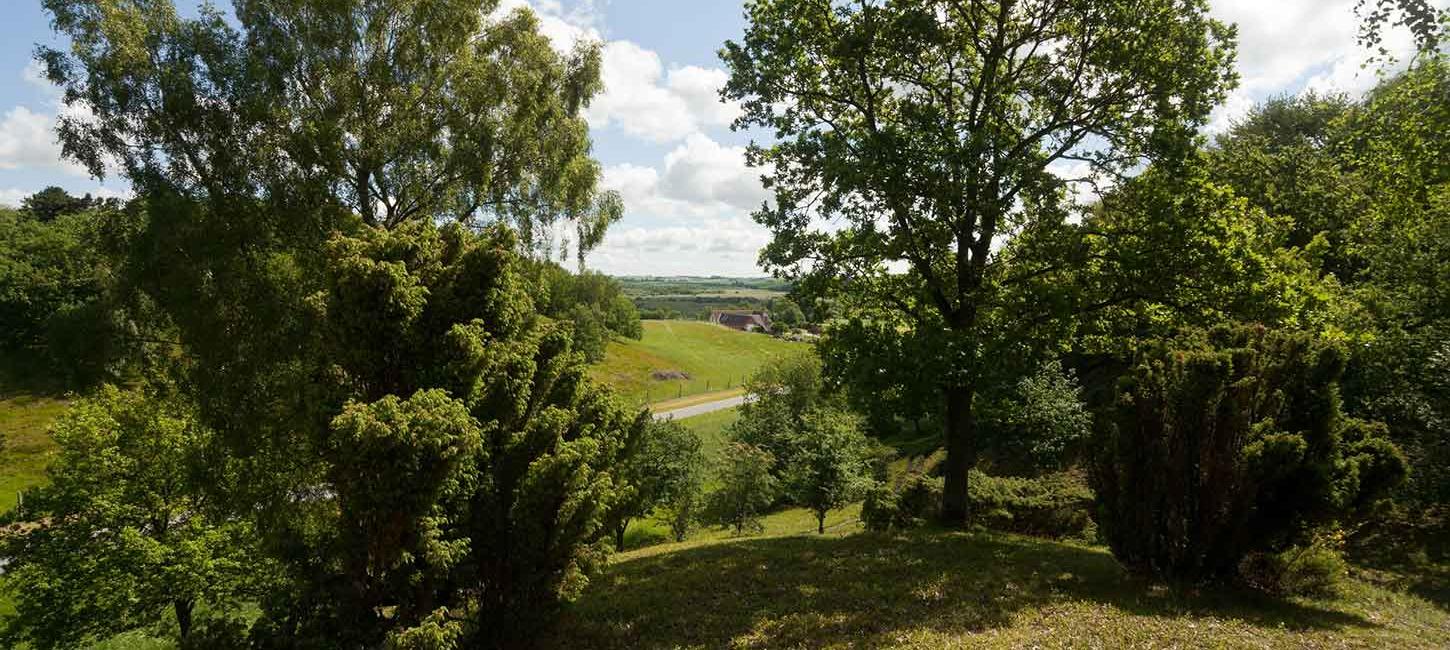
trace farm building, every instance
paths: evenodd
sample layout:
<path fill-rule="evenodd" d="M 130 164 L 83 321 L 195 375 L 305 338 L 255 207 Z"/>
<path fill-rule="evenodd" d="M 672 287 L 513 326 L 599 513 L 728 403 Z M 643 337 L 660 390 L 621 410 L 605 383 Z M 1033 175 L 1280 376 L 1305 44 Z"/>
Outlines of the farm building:
<path fill-rule="evenodd" d="M 723 310 L 713 309 L 710 315 L 710 322 L 743 331 L 771 331 L 771 322 L 768 314 L 763 311 L 733 310 Z"/>

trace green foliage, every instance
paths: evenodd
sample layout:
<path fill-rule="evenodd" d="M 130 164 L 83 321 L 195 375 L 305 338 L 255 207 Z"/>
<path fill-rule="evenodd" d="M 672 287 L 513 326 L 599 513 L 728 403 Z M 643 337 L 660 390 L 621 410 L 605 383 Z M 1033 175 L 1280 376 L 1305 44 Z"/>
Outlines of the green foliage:
<path fill-rule="evenodd" d="M 1064 370 L 1060 361 L 1054 359 L 1040 366 L 1037 371 L 1019 380 L 1008 394 L 982 406 L 983 428 L 989 455 L 998 469 L 1016 469 L 1015 473 L 1029 473 L 1062 468 L 1089 435 L 1091 427 L 1091 416 L 1084 406 L 1076 378 L 1071 370 Z"/>
<path fill-rule="evenodd" d="M 804 353 L 776 358 L 762 366 L 745 382 L 746 400 L 739 408 L 740 417 L 731 425 L 729 433 L 732 440 L 758 448 L 769 453 L 779 464 L 771 470 L 774 477 L 783 478 L 789 470 L 798 464 L 802 442 L 808 437 L 807 428 L 817 425 L 835 426 L 828 421 L 843 414 L 836 412 L 822 414 L 814 424 L 807 424 L 813 412 L 829 403 L 821 373 L 821 362 L 814 354 Z"/>
<path fill-rule="evenodd" d="M 772 321 L 786 327 L 796 327 L 805 324 L 805 317 L 800 307 L 788 297 L 783 296 L 769 300 L 768 308 Z"/>
<path fill-rule="evenodd" d="M 190 408 L 172 399 L 103 386 L 94 397 L 78 400 L 52 429 L 59 453 L 49 470 L 50 485 L 28 492 L 24 510 L 10 517 L 39 523 L 21 527 L 1 538 L 0 556 L 10 561 L 2 587 L 16 598 L 16 615 L 7 619 L 1 637 L 10 644 L 27 643 L 36 648 L 72 647 L 170 620 L 177 622 L 183 644 L 187 643 L 196 606 L 224 610 L 254 596 L 272 573 L 270 564 L 257 554 L 257 540 L 249 524 L 213 507 L 203 481 L 209 475 L 207 453 L 212 433 L 199 424 Z"/>
<path fill-rule="evenodd" d="M 1093 494 L 1081 477 L 1066 473 L 1060 473 L 1034 478 L 1023 478 L 1007 476 L 993 476 L 974 470 L 968 482 L 971 490 L 973 521 L 994 529 L 1053 538 L 1091 539 L 1094 523 L 1091 518 Z"/>
<path fill-rule="evenodd" d="M 864 415 L 872 434 L 880 438 L 889 437 L 909 428 L 914 432 L 941 429 L 941 378 L 945 371 L 942 358 L 931 351 L 938 349 L 923 331 L 910 329 L 910 324 L 898 317 L 885 312 L 868 319 L 858 316 L 829 324 L 815 347 L 822 363 L 823 380 L 844 395 L 851 408 Z"/>
<path fill-rule="evenodd" d="M 1056 162 L 1082 161 L 1095 177 L 1122 175 L 1148 161 L 1181 159 L 1213 107 L 1233 84 L 1233 29 L 1209 17 L 1207 1 L 1032 0 L 1015 2 L 822 3 L 799 0 L 769 0 L 748 4 L 746 33 L 721 52 L 731 74 L 722 96 L 743 106 L 737 127 L 759 127 L 776 135 L 768 145 L 752 144 L 746 160 L 762 168 L 774 202 L 753 215 L 774 237 L 761 254 L 762 265 L 798 283 L 797 293 L 814 299 L 851 295 L 852 305 L 893 313 L 929 342 L 948 372 L 939 378 L 946 406 L 948 465 L 946 518 L 962 523 L 967 515 L 966 470 L 974 464 L 978 442 L 971 405 L 994 362 L 996 336 L 1014 340 L 1038 321 L 1051 321 L 1092 306 L 1061 295 L 1049 300 L 1008 298 L 1029 286 L 1052 290 L 1078 261 L 1049 246 L 1022 248 L 1020 254 L 1000 254 L 1001 239 L 1028 233 L 1049 242 L 1068 229 L 1069 184 L 1046 170 Z"/>
<path fill-rule="evenodd" d="M 704 522 L 733 528 L 736 535 L 762 530 L 760 518 L 778 496 L 780 482 L 770 473 L 777 461 L 769 452 L 745 443 L 731 442 L 723 448 L 717 464 L 717 487 L 707 495 L 702 516 Z"/>
<path fill-rule="evenodd" d="M 618 473 L 645 421 L 591 381 L 567 325 L 541 315 L 533 298 L 548 296 L 523 259 L 554 254 L 553 232 L 572 226 L 579 255 L 598 242 L 621 209 L 617 196 L 601 191 L 582 110 L 600 89 L 598 45 L 585 43 L 566 56 L 556 52 L 526 8 L 495 16 L 496 2 L 412 0 L 246 0 L 229 17 L 209 6 L 184 19 L 168 0 L 48 0 L 44 4 L 69 50 L 40 49 L 39 57 L 69 105 L 89 118 L 63 121 L 59 130 L 65 153 L 97 173 L 119 168 L 139 195 L 133 209 L 112 225 L 119 275 L 132 303 L 147 307 L 136 327 L 158 335 L 152 377 L 177 377 L 218 439 L 207 454 L 236 476 L 213 482 L 217 506 L 254 525 L 283 579 L 260 600 L 261 617 L 249 633 L 258 645 L 376 647 L 393 640 L 462 634 L 467 646 L 513 647 L 581 589 L 604 555 L 607 517 L 630 490 Z"/>
<path fill-rule="evenodd" d="M 1091 517 L 1093 494 L 1080 477 L 1065 473 L 1052 474 L 1036 478 L 992 476 L 973 469 L 968 480 L 971 498 L 972 522 L 993 529 L 1052 538 L 1091 539 L 1095 528 Z M 941 506 L 944 478 L 913 472 L 899 479 L 894 487 L 878 484 L 870 490 L 862 507 L 862 522 L 867 529 L 881 531 L 909 529 L 935 517 Z"/>
<path fill-rule="evenodd" d="M 624 534 L 630 520 L 648 515 L 659 506 L 668 508 L 667 518 L 676 537 L 683 538 L 689 527 L 702 484 L 704 461 L 701 438 L 691 429 L 674 420 L 650 422 L 637 443 L 638 447 L 620 469 L 620 478 L 633 488 L 631 495 L 617 505 L 613 515 L 617 550 L 624 550 Z"/>
<path fill-rule="evenodd" d="M 1254 552 L 1246 556 L 1239 564 L 1239 578 L 1250 587 L 1278 596 L 1296 596 L 1329 597 L 1338 593 L 1346 580 L 1349 568 L 1340 550 L 1343 544 L 1343 534 L 1337 531 L 1318 534 L 1307 544 L 1293 546 L 1277 553 Z"/>
<path fill-rule="evenodd" d="M 619 282 L 603 274 L 585 271 L 576 275 L 549 261 L 536 262 L 537 280 L 547 293 L 539 299 L 539 308 L 542 313 L 556 319 L 571 321 L 574 325 L 573 338 L 577 349 L 584 353 L 588 362 L 595 363 L 604 359 L 607 345 L 615 336 L 637 340 L 644 336 L 639 314 L 632 301 L 625 295 Z"/>
<path fill-rule="evenodd" d="M 928 520 L 936 518 L 940 511 L 944 481 L 941 477 L 933 477 L 918 473 L 912 473 L 900 479 L 895 487 L 880 482 L 869 490 L 863 503 L 861 518 L 864 526 L 869 530 L 882 531 L 907 529 L 921 524 Z"/>
<path fill-rule="evenodd" d="M 1092 474 L 1104 534 L 1115 554 L 1126 564 L 1173 578 L 1208 579 L 1230 575 L 1249 552 L 1283 550 L 1322 524 L 1355 514 L 1379 499 L 1405 475 L 1404 458 L 1393 445 L 1375 435 L 1376 428 L 1347 421 L 1341 413 L 1337 385 L 1344 369 L 1344 351 L 1307 335 L 1240 326 L 1195 333 L 1149 345 L 1139 353 L 1132 372 L 1122 380 L 1114 409 L 1098 421 L 1102 427 Z"/>
<path fill-rule="evenodd" d="M 115 202 L 98 199 L 94 199 L 88 194 L 82 197 L 75 197 L 59 187 L 50 186 L 21 200 L 22 210 L 33 219 L 43 222 L 53 221 L 61 216 L 85 212 Z"/>
<path fill-rule="evenodd" d="M 1312 95 L 1274 99 L 1254 110 L 1219 140 L 1206 159 L 1210 174 L 1280 224 L 1268 241 L 1296 255 L 1331 282 L 1300 282 L 1286 286 L 1301 296 L 1314 296 L 1329 317 L 1287 323 L 1355 341 L 1343 385 L 1347 412 L 1387 423 L 1393 440 L 1406 452 L 1415 471 L 1397 496 L 1419 511 L 1450 496 L 1450 449 L 1443 434 L 1450 409 L 1445 350 L 1450 343 L 1450 307 L 1441 288 L 1449 283 L 1446 242 L 1450 240 L 1450 175 L 1442 161 L 1450 154 L 1442 135 L 1450 125 L 1450 78 L 1443 54 L 1422 53 L 1406 71 L 1387 78 L 1363 100 Z"/>
<path fill-rule="evenodd" d="M 105 270 L 98 242 L 97 224 L 112 212 L 61 210 L 44 219 L 30 217 L 27 213 L 0 208 L 0 351 L 15 360 L 24 361 L 58 380 L 60 385 L 83 385 L 103 378 L 113 355 L 113 333 L 106 298 Z"/>
<path fill-rule="evenodd" d="M 824 533 L 824 522 L 828 512 L 840 508 L 861 498 L 872 485 L 871 466 L 874 447 L 861 430 L 859 418 L 844 410 L 823 408 L 813 410 L 805 416 L 802 428 L 797 431 L 791 459 L 783 469 L 785 491 L 795 503 L 811 510 L 817 517 L 818 533 Z"/>

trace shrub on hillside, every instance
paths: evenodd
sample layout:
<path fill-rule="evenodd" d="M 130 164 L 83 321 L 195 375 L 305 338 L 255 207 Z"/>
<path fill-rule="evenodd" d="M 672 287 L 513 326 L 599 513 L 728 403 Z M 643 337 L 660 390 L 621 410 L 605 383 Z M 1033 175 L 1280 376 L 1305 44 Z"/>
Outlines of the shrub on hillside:
<path fill-rule="evenodd" d="M 992 529 L 1055 538 L 1091 538 L 1096 529 L 1091 517 L 1092 492 L 1080 478 L 1064 473 L 1035 478 L 991 476 L 973 469 L 968 480 L 972 522 Z M 880 531 L 909 528 L 934 518 L 939 511 L 944 479 L 912 472 L 896 486 L 878 485 L 867 493 L 862 510 L 862 521 L 867 529 Z"/>
<path fill-rule="evenodd" d="M 1095 527 L 1091 517 L 1093 493 L 1081 478 L 1067 473 L 1053 474 L 1037 478 L 997 477 L 973 470 L 969 479 L 970 515 L 973 521 L 994 529 L 1053 538 L 1091 538 Z"/>
<path fill-rule="evenodd" d="M 1272 332 L 1259 327 L 1218 328 L 1148 345 L 1120 385 L 1116 404 L 1098 421 L 1101 428 L 1092 476 L 1105 536 L 1116 556 L 1127 565 L 1169 578 L 1200 579 L 1230 576 L 1251 552 L 1278 553 L 1298 543 L 1323 524 L 1360 512 L 1405 478 L 1405 460 L 1398 450 L 1379 435 L 1383 428 L 1346 419 L 1340 412 L 1338 384 L 1346 360 L 1342 350 L 1305 334 Z"/>
<path fill-rule="evenodd" d="M 1320 534 L 1309 544 L 1294 546 L 1278 553 L 1256 552 L 1248 554 L 1239 564 L 1239 579 L 1248 586 L 1275 595 L 1330 596 L 1336 594 L 1348 572 L 1348 565 L 1339 549 L 1343 542 L 1343 533 L 1337 530 L 1330 533 Z"/>
<path fill-rule="evenodd" d="M 942 478 L 913 473 L 906 477 L 894 488 L 884 483 L 878 484 L 868 491 L 863 504 L 861 516 L 863 524 L 868 530 L 883 531 L 906 529 L 935 518 L 939 511 L 944 482 Z"/>

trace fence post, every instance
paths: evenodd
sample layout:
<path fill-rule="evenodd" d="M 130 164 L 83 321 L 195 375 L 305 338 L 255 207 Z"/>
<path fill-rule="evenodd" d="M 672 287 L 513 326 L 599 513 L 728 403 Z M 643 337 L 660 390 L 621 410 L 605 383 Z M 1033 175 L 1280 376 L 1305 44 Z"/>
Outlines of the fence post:
<path fill-rule="evenodd" d="M 678 386 L 678 391 L 677 398 L 683 398 L 683 391 L 684 383 L 685 382 L 681 381 Z"/>

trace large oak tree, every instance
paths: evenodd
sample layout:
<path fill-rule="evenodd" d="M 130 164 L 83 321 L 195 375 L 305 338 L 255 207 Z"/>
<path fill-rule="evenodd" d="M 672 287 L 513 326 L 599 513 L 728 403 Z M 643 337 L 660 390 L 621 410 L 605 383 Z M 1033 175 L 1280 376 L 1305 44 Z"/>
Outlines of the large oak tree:
<path fill-rule="evenodd" d="M 754 214 L 775 236 L 761 256 L 765 265 L 827 293 L 844 288 L 908 319 L 918 333 L 942 338 L 947 370 L 941 378 L 946 414 L 947 480 L 943 512 L 950 522 L 967 517 L 967 470 L 974 463 L 977 433 L 974 399 L 982 387 L 988 331 L 1001 331 L 1004 317 L 994 313 L 1005 290 L 1061 270 L 1053 261 L 1012 273 L 1002 262 L 1003 242 L 1022 233 L 1062 226 L 1070 183 L 1049 170 L 1064 170 L 1073 182 L 1126 174 L 1150 162 L 1171 160 L 1186 150 L 1210 111 L 1233 83 L 1234 30 L 1210 18 L 1204 0 L 976 0 L 828 2 L 820 0 L 764 0 L 747 4 L 749 25 L 741 41 L 727 43 L 722 54 L 732 73 L 723 95 L 744 105 L 738 128 L 762 127 L 776 137 L 749 150 L 749 162 L 762 168 L 775 202 Z"/>

